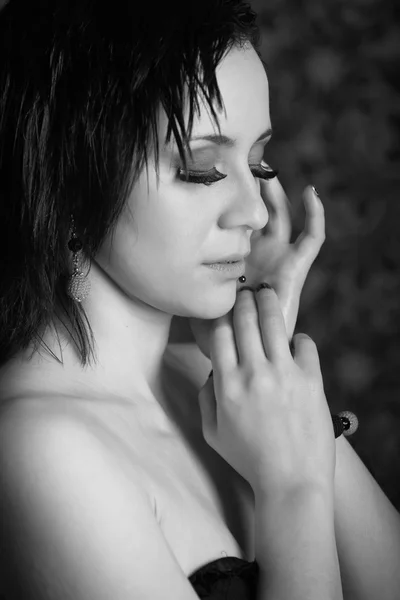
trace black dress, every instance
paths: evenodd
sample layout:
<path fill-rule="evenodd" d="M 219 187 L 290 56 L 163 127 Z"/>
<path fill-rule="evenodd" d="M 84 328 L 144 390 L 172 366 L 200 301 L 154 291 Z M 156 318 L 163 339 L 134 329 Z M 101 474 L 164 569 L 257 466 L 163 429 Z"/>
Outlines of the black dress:
<path fill-rule="evenodd" d="M 258 576 L 259 569 L 256 561 L 250 562 L 234 557 L 224 557 L 213 561 L 205 565 L 190 575 L 189 580 L 200 599 L 211 600 L 256 600 Z"/>
<path fill-rule="evenodd" d="M 256 561 L 250 562 L 234 557 L 224 557 L 213 561 L 205 565 L 193 573 L 189 578 L 189 580 L 200 599 L 211 600 L 256 600 L 256 596 L 258 575 L 258 566 Z M 0 600 L 5 600 L 7 598 L 0 593 Z"/>

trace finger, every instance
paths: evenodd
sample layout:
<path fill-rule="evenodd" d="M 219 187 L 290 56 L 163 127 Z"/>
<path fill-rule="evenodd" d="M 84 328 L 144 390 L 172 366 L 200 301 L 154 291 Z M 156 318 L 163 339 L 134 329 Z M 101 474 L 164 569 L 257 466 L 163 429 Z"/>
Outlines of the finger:
<path fill-rule="evenodd" d="M 258 308 L 259 325 L 265 353 L 269 360 L 276 365 L 286 365 L 289 360 L 292 361 L 292 356 L 290 350 L 284 317 L 282 313 L 278 297 L 273 289 L 263 288 L 256 292 L 255 295 Z"/>
<path fill-rule="evenodd" d="M 318 350 L 316 345 L 312 338 L 306 334 L 302 333 L 299 333 L 294 335 L 292 342 L 294 350 L 294 362 L 306 373 L 323 388 L 323 381 Z"/>
<path fill-rule="evenodd" d="M 253 290 L 237 291 L 237 297 L 233 312 L 233 324 L 239 364 L 243 366 L 247 366 L 260 363 L 260 361 L 265 359 L 265 353 L 259 323 L 257 305 L 255 300 Z"/>
<path fill-rule="evenodd" d="M 292 214 L 291 205 L 277 177 L 267 181 L 261 179 L 261 195 L 269 211 L 269 219 L 264 232 L 272 235 L 281 241 L 288 243 L 290 242 L 292 227 Z"/>
<path fill-rule="evenodd" d="M 324 207 L 318 196 L 310 185 L 304 191 L 303 196 L 305 203 L 306 215 L 304 231 L 299 235 L 294 244 L 295 249 L 299 257 L 305 259 L 314 260 L 320 249 L 325 239 L 325 214 Z"/>
<path fill-rule="evenodd" d="M 213 321 L 210 333 L 210 355 L 214 372 L 222 373 L 226 374 L 237 368 L 238 358 L 232 320 L 232 310 L 228 313 Z"/>

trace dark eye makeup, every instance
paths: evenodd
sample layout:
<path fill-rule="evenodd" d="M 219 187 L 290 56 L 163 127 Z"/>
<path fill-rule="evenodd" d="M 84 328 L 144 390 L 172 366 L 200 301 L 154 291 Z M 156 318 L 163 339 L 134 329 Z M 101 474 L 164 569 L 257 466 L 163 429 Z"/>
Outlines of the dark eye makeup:
<path fill-rule="evenodd" d="M 213 169 L 206 171 L 189 171 L 185 172 L 182 168 L 178 169 L 177 175 L 180 180 L 189 183 L 194 183 L 203 184 L 208 186 L 227 177 L 227 175 L 220 172 L 214 167 Z M 263 161 L 258 164 L 250 164 L 249 167 L 255 177 L 265 179 L 263 180 L 268 180 L 272 179 L 278 175 L 278 171 L 274 170 L 266 163 Z"/>

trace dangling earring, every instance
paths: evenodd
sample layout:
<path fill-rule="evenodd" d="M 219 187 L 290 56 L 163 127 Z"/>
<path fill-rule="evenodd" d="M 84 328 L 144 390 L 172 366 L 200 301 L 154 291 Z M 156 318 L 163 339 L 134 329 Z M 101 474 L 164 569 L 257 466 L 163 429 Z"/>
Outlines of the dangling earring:
<path fill-rule="evenodd" d="M 73 214 L 71 217 L 70 238 L 68 242 L 68 248 L 73 254 L 72 258 L 74 267 L 73 272 L 68 279 L 67 290 L 67 294 L 73 299 L 78 302 L 82 302 L 90 293 L 91 285 L 90 280 L 87 276 L 90 270 L 90 266 L 86 275 L 82 272 L 81 267 L 79 264 L 81 258 L 83 263 L 83 259 L 82 254 L 80 254 L 83 247 L 82 241 L 77 237 Z"/>

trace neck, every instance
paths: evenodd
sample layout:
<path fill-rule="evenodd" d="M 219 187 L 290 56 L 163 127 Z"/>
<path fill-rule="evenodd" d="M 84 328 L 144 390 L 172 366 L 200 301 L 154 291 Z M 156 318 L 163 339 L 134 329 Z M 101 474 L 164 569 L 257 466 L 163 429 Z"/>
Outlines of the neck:
<path fill-rule="evenodd" d="M 57 320 L 55 329 L 46 333 L 43 339 L 49 348 L 63 363 L 57 371 L 62 380 L 72 382 L 76 385 L 81 385 L 95 394 L 109 394 L 123 398 L 130 398 L 138 392 L 151 396 L 160 386 L 164 355 L 167 348 L 172 317 L 137 299 L 130 297 L 115 284 L 94 261 L 90 272 L 91 282 L 91 293 L 82 303 L 92 328 L 95 341 L 95 352 L 96 362 L 85 367 L 80 364 L 80 356 L 76 347 L 65 327 Z M 58 364 L 54 358 L 41 352 L 41 360 Z"/>

